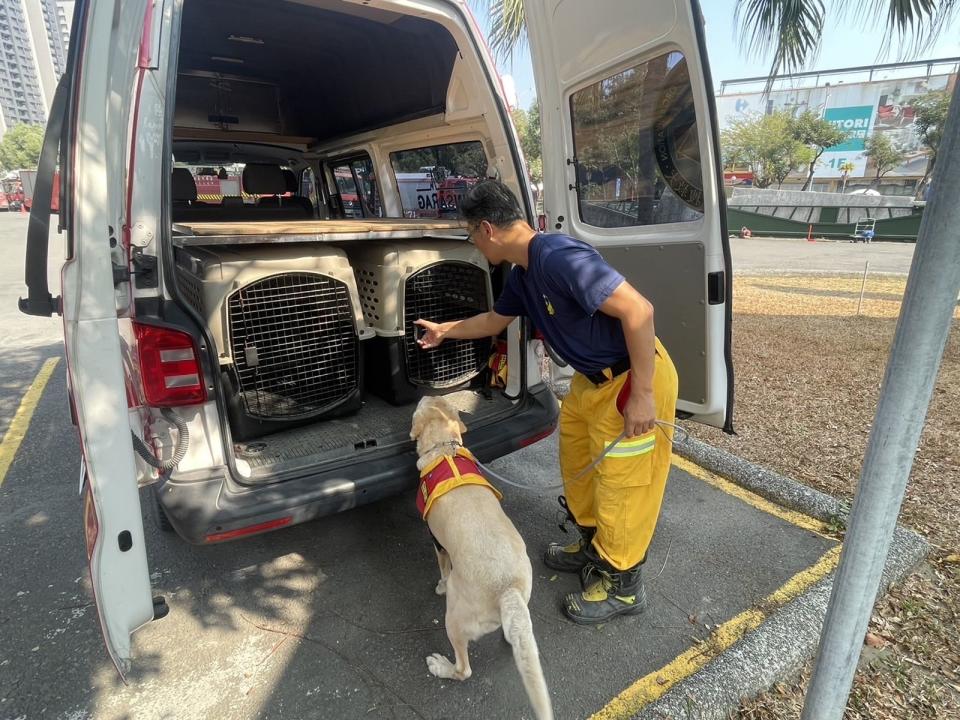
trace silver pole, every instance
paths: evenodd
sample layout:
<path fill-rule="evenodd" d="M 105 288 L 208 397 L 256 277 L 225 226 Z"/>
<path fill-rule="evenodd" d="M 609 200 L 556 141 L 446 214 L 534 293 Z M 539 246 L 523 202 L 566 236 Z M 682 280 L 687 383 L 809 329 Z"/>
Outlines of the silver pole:
<path fill-rule="evenodd" d="M 865 267 L 862 282 L 857 311 L 857 316 L 860 316 L 865 287 L 865 285 L 869 267 L 869 259 L 865 263 Z"/>
<path fill-rule="evenodd" d="M 935 171 L 932 200 L 926 206 L 877 409 L 831 595 L 816 661 L 801 720 L 841 720 L 844 712 L 897 519 L 952 320 L 960 285 L 960 205 L 955 198 L 960 186 L 960 83 L 956 84 Z"/>

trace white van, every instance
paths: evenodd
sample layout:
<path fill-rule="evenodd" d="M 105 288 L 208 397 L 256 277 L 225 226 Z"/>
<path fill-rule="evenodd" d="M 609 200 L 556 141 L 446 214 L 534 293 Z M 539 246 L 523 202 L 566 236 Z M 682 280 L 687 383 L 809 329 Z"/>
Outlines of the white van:
<path fill-rule="evenodd" d="M 595 245 L 655 305 L 657 330 L 680 371 L 679 414 L 731 430 L 730 267 L 712 91 L 697 0 L 526 0 L 525 6 L 542 114 L 545 217 L 535 218 L 525 167 L 493 63 L 464 0 L 77 0 L 68 69 L 60 86 L 47 130 L 27 251 L 28 314 L 63 316 L 71 405 L 83 448 L 82 496 L 92 582 L 108 649 L 121 670 L 130 659 L 130 633 L 167 610 L 151 593 L 140 501 L 152 504 L 161 521 L 191 543 L 213 543 L 273 530 L 409 491 L 416 482 L 414 447 L 407 436 L 413 403 L 425 393 L 445 393 L 463 410 L 469 448 L 484 462 L 526 446 L 554 431 L 559 407 L 541 379 L 530 325 L 518 319 L 498 340 L 453 342 L 432 353 L 417 348 L 413 318 L 456 319 L 489 308 L 510 268 L 489 266 L 469 243 L 453 202 L 418 212 L 397 180 L 436 167 L 455 180 L 450 196 L 485 177 L 498 177 L 515 190 L 533 225 L 574 235 Z M 48 202 L 56 164 L 62 174 L 59 223 L 68 238 L 61 299 L 51 297 L 46 285 Z M 240 194 L 209 202 L 197 197 L 195 171 L 228 167 L 242 175 Z M 495 346 L 506 349 L 508 372 L 502 384 L 486 368 Z"/>

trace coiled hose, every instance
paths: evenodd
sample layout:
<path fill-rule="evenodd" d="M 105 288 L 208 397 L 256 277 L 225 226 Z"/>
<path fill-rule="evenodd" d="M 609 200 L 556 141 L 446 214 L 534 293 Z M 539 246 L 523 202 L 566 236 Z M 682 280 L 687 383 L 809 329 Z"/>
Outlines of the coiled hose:
<path fill-rule="evenodd" d="M 145 444 L 142 439 L 131 430 L 131 434 L 134 448 L 138 455 L 147 463 L 158 470 L 161 474 L 165 474 L 176 467 L 185 456 L 189 445 L 189 430 L 187 422 L 169 408 L 161 408 L 160 413 L 170 423 L 176 426 L 178 434 L 174 455 L 166 461 L 159 460 L 154 454 L 150 447 Z"/>

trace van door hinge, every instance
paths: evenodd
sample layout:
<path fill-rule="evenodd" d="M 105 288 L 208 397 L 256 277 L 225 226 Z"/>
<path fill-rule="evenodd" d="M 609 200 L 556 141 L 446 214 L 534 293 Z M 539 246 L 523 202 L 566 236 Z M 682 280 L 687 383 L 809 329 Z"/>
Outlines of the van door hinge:
<path fill-rule="evenodd" d="M 112 262 L 113 282 L 115 287 L 125 282 L 130 282 L 132 275 L 135 286 L 139 289 L 154 288 L 158 287 L 157 259 L 155 256 L 145 255 L 138 249 L 134 249 L 131 257 L 132 271 L 125 266 Z"/>
<path fill-rule="evenodd" d="M 134 249 L 132 255 L 132 261 L 134 269 L 135 286 L 139 289 L 154 288 L 158 287 L 157 256 L 147 255 L 138 249 Z"/>
<path fill-rule="evenodd" d="M 153 239 L 153 234 L 143 222 L 137 222 L 132 224 L 129 230 L 129 241 L 132 246 L 143 248 L 149 245 Z"/>

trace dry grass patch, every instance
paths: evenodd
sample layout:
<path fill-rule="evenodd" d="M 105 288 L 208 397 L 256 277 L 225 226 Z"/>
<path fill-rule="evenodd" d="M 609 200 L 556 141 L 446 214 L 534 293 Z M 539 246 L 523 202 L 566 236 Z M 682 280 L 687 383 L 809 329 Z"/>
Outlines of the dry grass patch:
<path fill-rule="evenodd" d="M 698 426 L 690 428 L 702 440 L 839 497 L 853 498 L 905 285 L 902 276 L 868 276 L 859 318 L 861 276 L 764 275 L 736 278 L 734 286 L 734 360 L 736 375 L 735 437 Z M 859 673 L 846 715 L 850 719 L 960 718 L 960 566 L 955 565 L 960 545 L 960 322 L 954 321 L 903 506 L 901 522 L 924 534 L 936 548 L 929 573 L 911 578 L 879 602 L 871 627 L 883 647 Z M 806 674 L 795 685 L 783 685 L 742 707 L 738 717 L 762 720 L 798 717 Z"/>

